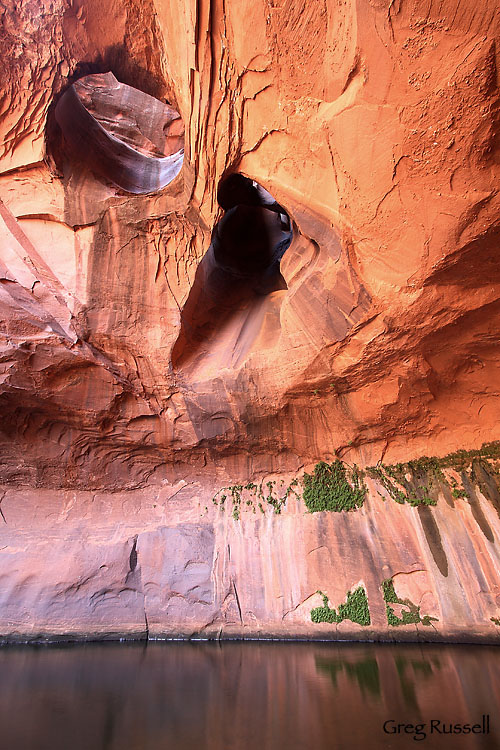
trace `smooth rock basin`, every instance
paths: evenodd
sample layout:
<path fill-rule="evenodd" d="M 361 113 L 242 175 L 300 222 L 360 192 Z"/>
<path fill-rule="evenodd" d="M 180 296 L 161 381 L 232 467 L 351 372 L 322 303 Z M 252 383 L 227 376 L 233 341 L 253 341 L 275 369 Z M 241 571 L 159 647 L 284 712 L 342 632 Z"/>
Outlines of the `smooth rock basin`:
<path fill-rule="evenodd" d="M 90 75 L 80 79 L 67 90 L 60 99 L 55 110 L 55 116 L 64 136 L 67 155 L 70 160 L 85 164 L 95 173 L 129 193 L 144 194 L 160 190 L 169 184 L 181 170 L 184 153 L 184 127 L 180 115 L 174 108 L 143 92 L 119 82 L 112 72 Z"/>

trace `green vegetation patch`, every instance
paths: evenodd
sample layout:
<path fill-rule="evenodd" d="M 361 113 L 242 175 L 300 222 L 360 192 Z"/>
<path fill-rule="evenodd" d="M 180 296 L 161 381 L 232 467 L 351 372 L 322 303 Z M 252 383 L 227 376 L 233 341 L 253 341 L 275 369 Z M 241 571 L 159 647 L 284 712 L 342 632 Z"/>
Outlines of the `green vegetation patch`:
<path fill-rule="evenodd" d="M 456 451 L 436 460 L 438 461 L 441 468 L 451 468 L 459 472 L 469 467 L 476 458 L 485 460 L 500 461 L 500 441 L 495 441 L 484 444 L 481 448 L 467 451 L 463 450 Z"/>
<path fill-rule="evenodd" d="M 316 466 L 312 475 L 305 473 L 303 496 L 305 504 L 310 512 L 329 511 L 337 512 L 355 510 L 363 505 L 367 490 L 363 480 L 363 475 L 356 466 L 349 470 L 349 478 L 347 474 L 348 467 L 338 459 L 331 464 L 324 462 L 319 462 Z"/>
<path fill-rule="evenodd" d="M 480 449 L 455 451 L 443 457 L 432 457 L 424 456 L 418 459 L 391 465 L 380 464 L 366 468 L 366 474 L 379 482 L 393 500 L 401 504 L 406 502 L 414 506 L 423 505 L 436 505 L 437 492 L 444 487 L 448 487 L 453 497 L 469 499 L 468 491 L 453 477 L 448 477 L 445 473 L 445 469 L 451 469 L 462 475 L 462 484 L 469 470 L 470 480 L 474 482 L 472 467 L 474 461 L 480 461 L 490 476 L 496 476 L 498 486 L 500 454 L 500 441 L 483 444 Z"/>
<path fill-rule="evenodd" d="M 500 627 L 500 618 L 492 617 L 490 619 L 495 625 Z"/>
<path fill-rule="evenodd" d="M 368 476 L 375 480 L 396 503 L 416 506 L 435 506 L 440 493 L 446 490 L 449 501 L 452 497 L 470 500 L 471 487 L 478 486 L 486 497 L 492 501 L 500 514 L 500 441 L 495 441 L 471 451 L 460 450 L 440 458 L 426 456 L 406 462 L 389 465 L 381 463 L 362 470 L 355 465 L 350 466 L 338 458 L 332 464 L 322 461 L 317 463 L 312 474 L 305 473 L 303 477 L 303 499 L 309 512 L 332 511 L 353 511 L 363 506 L 367 493 L 364 477 Z M 231 504 L 231 512 L 234 519 L 239 521 L 244 505 L 253 512 L 265 513 L 268 505 L 279 515 L 290 496 L 300 497 L 300 481 L 296 477 L 286 488 L 283 480 L 231 485 L 220 489 L 212 499 L 214 504 L 224 509 L 226 501 Z M 451 469 L 461 475 L 460 481 L 445 472 Z M 386 497 L 379 491 L 381 497 Z"/>
<path fill-rule="evenodd" d="M 451 493 L 454 498 L 461 498 L 468 499 L 469 495 L 463 486 L 460 486 L 455 478 L 451 477 L 449 480 L 449 484 L 451 489 Z"/>
<path fill-rule="evenodd" d="M 361 586 L 352 592 L 348 592 L 346 602 L 339 605 L 338 611 L 329 607 L 327 595 L 320 591 L 316 592 L 323 598 L 323 606 L 315 608 L 311 610 L 311 620 L 316 623 L 326 622 L 327 623 L 339 623 L 345 620 L 349 620 L 358 624 L 365 626 L 370 625 L 371 621 L 367 596 L 364 588 Z"/>
<path fill-rule="evenodd" d="M 375 467 L 367 468 L 366 473 L 372 478 L 378 480 L 393 500 L 400 504 L 408 503 L 413 506 L 424 505 L 436 505 L 436 500 L 431 495 L 431 489 L 437 488 L 439 481 L 444 481 L 444 473 L 432 464 L 427 468 L 411 466 L 417 462 L 409 462 L 405 464 L 397 464 L 392 466 L 381 464 Z"/>
<path fill-rule="evenodd" d="M 271 481 L 264 483 L 256 484 L 252 482 L 245 484 L 237 484 L 222 488 L 213 496 L 212 502 L 223 510 L 227 500 L 231 505 L 231 514 L 234 520 L 240 520 L 243 505 L 255 513 L 257 508 L 265 514 L 265 503 L 272 507 L 276 514 L 280 514 L 288 499 L 291 495 L 300 496 L 296 489 L 299 483 L 298 479 L 294 478 L 286 488 L 283 482 Z"/>
<path fill-rule="evenodd" d="M 381 586 L 386 607 L 386 612 L 388 624 L 395 627 L 403 625 L 414 624 L 420 623 L 425 626 L 430 626 L 432 621 L 437 621 L 437 618 L 426 615 L 422 617 L 420 613 L 420 607 L 411 602 L 409 599 L 400 599 L 395 592 L 393 580 L 394 579 L 390 578 L 383 581 Z M 408 609 L 401 611 L 401 617 L 396 616 L 394 609 L 389 605 L 394 604 L 404 605 Z"/>

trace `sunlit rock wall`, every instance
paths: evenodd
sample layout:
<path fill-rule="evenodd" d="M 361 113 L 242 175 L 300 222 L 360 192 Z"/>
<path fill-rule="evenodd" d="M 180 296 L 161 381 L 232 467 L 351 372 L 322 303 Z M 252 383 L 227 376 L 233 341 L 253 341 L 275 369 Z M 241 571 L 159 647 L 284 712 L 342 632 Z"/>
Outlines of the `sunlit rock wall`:
<path fill-rule="evenodd" d="M 499 564 L 494 523 L 492 540 L 470 521 L 470 507 L 463 501 L 463 516 L 443 502 L 433 510 L 444 548 L 452 549 L 447 577 L 435 562 L 417 509 L 383 503 L 373 486 L 369 503 L 380 519 L 373 525 L 366 507 L 354 514 L 306 516 L 300 503 L 244 532 L 249 521 L 226 518 L 223 532 L 245 542 L 225 541 L 218 510 L 203 511 L 219 486 L 283 475 L 288 479 L 334 453 L 362 465 L 477 447 L 498 437 L 499 396 L 498 131 L 497 47 L 499 17 L 496 2 L 280 2 L 237 3 L 148 0 L 7 1 L 2 12 L 0 132 L 3 152 L 0 169 L 1 438 L 0 477 L 5 494 L 0 542 L 3 632 L 143 632 L 145 610 L 155 631 L 221 630 L 239 607 L 233 631 L 265 632 L 315 633 L 308 611 L 322 602 L 313 592 L 324 589 L 336 605 L 362 578 L 372 600 L 382 580 L 399 572 L 414 575 L 413 601 L 429 594 L 429 614 L 438 617 L 441 634 L 495 638 Z M 68 86 L 84 75 L 111 71 L 120 81 L 175 107 L 186 128 L 182 172 L 163 190 L 133 197 L 70 155 L 58 126 L 54 108 Z M 228 299 L 192 315 L 189 299 L 213 229 L 222 214 L 216 198 L 219 181 L 236 170 L 266 188 L 293 220 L 294 238 L 280 265 L 287 288 Z M 196 593 L 185 607 L 144 590 L 188 592 L 192 576 Z M 242 595 L 247 588 L 254 619 L 244 620 Z M 314 546 L 327 550 L 321 571 L 316 567 Z M 82 587 L 104 565 L 108 578 Z M 368 536 L 385 549 L 368 557 Z M 382 609 L 374 635 L 387 633 Z"/>

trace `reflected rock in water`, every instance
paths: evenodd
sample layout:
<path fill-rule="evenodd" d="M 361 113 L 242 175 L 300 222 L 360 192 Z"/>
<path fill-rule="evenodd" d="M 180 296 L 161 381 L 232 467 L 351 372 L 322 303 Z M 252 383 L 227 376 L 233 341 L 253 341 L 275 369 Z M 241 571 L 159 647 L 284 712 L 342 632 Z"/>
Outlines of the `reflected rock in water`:
<path fill-rule="evenodd" d="M 500 722 L 496 716 L 500 698 L 500 651 L 494 647 L 414 646 L 363 644 L 261 643 L 185 643 L 110 645 L 40 648 L 0 648 L 0 717 L 3 747 L 14 750 L 156 750 L 160 748 L 180 750 L 282 750 L 332 750 L 366 748 L 373 750 L 410 746 L 392 731 L 399 723 L 422 724 L 429 740 L 425 747 L 439 747 L 429 730 L 432 719 L 444 726 L 477 723 L 481 730 L 482 717 L 490 715 L 489 736 L 478 736 L 478 748 L 500 747 Z M 453 736 L 452 750 L 471 750 L 471 736 L 458 733 Z M 383 728 L 389 722 L 392 740 Z"/>

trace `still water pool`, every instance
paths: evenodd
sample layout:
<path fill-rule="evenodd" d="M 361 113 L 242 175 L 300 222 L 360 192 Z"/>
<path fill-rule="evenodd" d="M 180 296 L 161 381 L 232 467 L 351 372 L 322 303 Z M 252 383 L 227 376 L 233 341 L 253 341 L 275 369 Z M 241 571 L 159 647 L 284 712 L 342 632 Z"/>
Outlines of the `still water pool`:
<path fill-rule="evenodd" d="M 500 749 L 500 648 L 484 646 L 404 645 L 289 643 L 155 643 L 143 644 L 99 644 L 59 647 L 4 647 L 0 649 L 0 749 L 5 750 L 318 750 L 367 750 L 383 748 Z"/>

